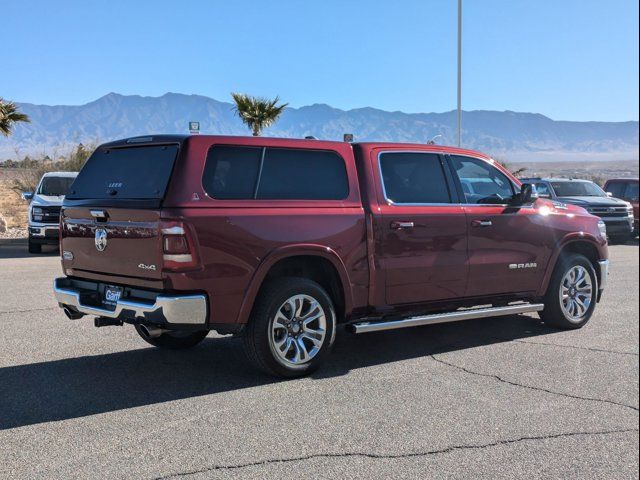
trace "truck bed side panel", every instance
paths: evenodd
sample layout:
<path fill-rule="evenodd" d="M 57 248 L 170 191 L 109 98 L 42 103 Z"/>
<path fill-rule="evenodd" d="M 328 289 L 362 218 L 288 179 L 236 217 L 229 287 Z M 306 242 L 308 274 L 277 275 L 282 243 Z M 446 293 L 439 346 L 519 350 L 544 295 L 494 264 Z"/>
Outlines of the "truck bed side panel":
<path fill-rule="evenodd" d="M 240 208 L 218 209 L 163 209 L 163 215 L 173 218 L 186 218 L 196 229 L 203 270 L 167 275 L 168 288 L 181 291 L 196 283 L 202 286 L 210 298 L 212 323 L 233 323 L 237 321 L 244 296 L 250 287 L 255 272 L 270 253 L 286 246 L 293 255 L 297 244 L 302 254 L 304 245 L 321 245 L 335 251 L 339 256 L 347 271 L 354 308 L 360 308 L 367 305 L 368 272 L 365 241 L 365 229 L 364 214 L 360 207 L 315 209 L 301 208 L 274 208 L 254 209 Z"/>

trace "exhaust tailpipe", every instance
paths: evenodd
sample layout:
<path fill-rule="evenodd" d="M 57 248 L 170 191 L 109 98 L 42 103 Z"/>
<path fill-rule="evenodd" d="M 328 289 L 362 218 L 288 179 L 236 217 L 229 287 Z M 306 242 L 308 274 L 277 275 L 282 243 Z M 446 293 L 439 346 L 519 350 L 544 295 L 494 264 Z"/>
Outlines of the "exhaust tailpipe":
<path fill-rule="evenodd" d="M 65 305 L 64 307 L 63 305 L 63 311 L 68 318 L 72 320 L 76 320 L 81 318 L 85 315 L 81 313 L 71 309 L 71 308 Z"/>
<path fill-rule="evenodd" d="M 152 338 L 156 338 L 163 334 L 164 333 L 168 330 L 157 327 L 149 325 L 139 324 L 139 328 L 141 332 L 145 337 Z"/>

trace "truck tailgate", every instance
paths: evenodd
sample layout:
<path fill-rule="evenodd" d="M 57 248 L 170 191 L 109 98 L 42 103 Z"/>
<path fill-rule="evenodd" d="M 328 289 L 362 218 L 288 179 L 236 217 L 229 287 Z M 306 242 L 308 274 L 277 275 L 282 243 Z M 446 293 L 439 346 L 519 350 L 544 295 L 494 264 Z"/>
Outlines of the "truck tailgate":
<path fill-rule="evenodd" d="M 61 218 L 61 250 L 64 268 L 71 268 L 75 271 L 84 271 L 152 279 L 161 279 L 162 243 L 160 228 L 160 211 L 152 209 L 101 208 L 93 207 L 66 207 Z"/>

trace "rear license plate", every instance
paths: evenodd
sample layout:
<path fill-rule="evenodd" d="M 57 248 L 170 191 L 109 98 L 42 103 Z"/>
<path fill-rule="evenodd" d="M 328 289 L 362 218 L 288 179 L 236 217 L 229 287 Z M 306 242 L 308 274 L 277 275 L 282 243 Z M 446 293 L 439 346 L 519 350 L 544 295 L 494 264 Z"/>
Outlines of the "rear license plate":
<path fill-rule="evenodd" d="M 104 291 L 103 304 L 110 307 L 115 309 L 117 303 L 120 299 L 122 295 L 123 291 L 122 287 L 111 286 L 107 286 Z"/>

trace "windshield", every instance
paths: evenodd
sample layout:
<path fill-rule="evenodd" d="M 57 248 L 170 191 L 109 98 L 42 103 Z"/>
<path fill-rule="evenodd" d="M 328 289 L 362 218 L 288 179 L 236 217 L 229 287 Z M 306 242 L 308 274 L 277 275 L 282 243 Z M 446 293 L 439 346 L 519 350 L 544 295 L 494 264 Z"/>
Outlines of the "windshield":
<path fill-rule="evenodd" d="M 599 187 L 595 183 L 587 182 L 565 181 L 567 182 L 552 182 L 551 184 L 555 192 L 558 197 L 582 196 L 607 197 L 606 193 Z"/>
<path fill-rule="evenodd" d="M 75 177 L 55 177 L 52 176 L 48 177 L 44 177 L 41 183 L 37 193 L 42 195 L 49 196 L 65 196 L 68 192 L 70 187 L 75 179 Z"/>

